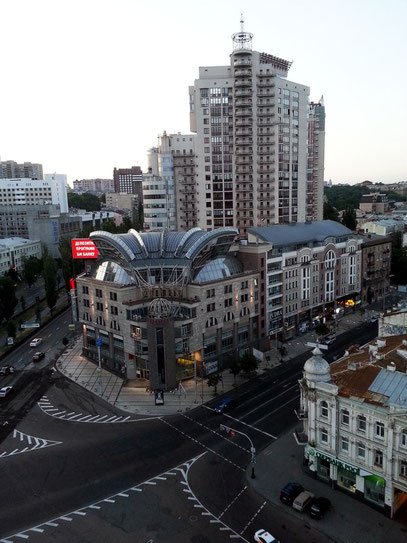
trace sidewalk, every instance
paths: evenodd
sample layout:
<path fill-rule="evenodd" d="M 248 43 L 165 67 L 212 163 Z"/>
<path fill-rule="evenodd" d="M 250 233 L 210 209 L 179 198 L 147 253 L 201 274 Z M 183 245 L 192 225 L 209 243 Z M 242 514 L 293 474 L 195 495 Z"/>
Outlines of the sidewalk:
<path fill-rule="evenodd" d="M 247 471 L 247 480 L 250 485 L 276 507 L 302 520 L 308 529 L 311 542 L 313 533 L 318 531 L 324 533 L 334 541 L 339 543 L 351 543 L 359 541 L 367 541 L 371 543 L 400 543 L 407 540 L 407 527 L 386 517 L 381 513 L 358 501 L 344 491 L 334 490 L 327 484 L 317 479 L 313 478 L 303 471 L 303 447 L 297 444 L 291 431 L 278 439 L 258 455 L 255 469 L 256 479 L 250 479 L 250 467 Z M 323 496 L 331 500 L 332 508 L 325 517 L 319 520 L 312 519 L 307 513 L 300 513 L 280 501 L 279 496 L 281 488 L 286 484 L 294 481 L 300 483 L 317 496 Z M 272 526 L 263 527 L 273 532 Z"/>
<path fill-rule="evenodd" d="M 102 369 L 100 386 L 97 365 L 81 356 L 82 348 L 82 340 L 80 336 L 71 348 L 66 350 L 57 363 L 57 369 L 68 378 L 117 407 L 125 411 L 141 415 L 154 415 L 159 416 L 173 414 L 187 411 L 209 401 L 214 398 L 214 388 L 208 387 L 206 378 L 198 378 L 196 387 L 193 379 L 182 382 L 182 388 L 172 393 L 166 392 L 164 396 L 165 405 L 155 406 L 155 395 L 147 391 L 144 387 L 125 385 L 123 380 L 106 369 Z M 307 342 L 315 342 L 317 337 L 316 332 L 309 332 L 284 343 L 288 353 L 281 362 L 275 351 L 271 350 L 265 353 L 264 360 L 260 363 L 257 371 L 258 375 L 282 364 L 289 363 L 289 359 L 293 358 L 307 351 L 311 352 L 312 348 L 307 346 Z M 338 322 L 337 333 L 341 333 L 352 328 L 362 322 L 360 314 L 351 312 Z M 221 373 L 222 379 L 217 388 L 218 395 L 228 392 L 234 388 L 234 378 L 228 369 Z M 236 376 L 236 386 L 248 381 L 246 377 L 240 375 Z"/>

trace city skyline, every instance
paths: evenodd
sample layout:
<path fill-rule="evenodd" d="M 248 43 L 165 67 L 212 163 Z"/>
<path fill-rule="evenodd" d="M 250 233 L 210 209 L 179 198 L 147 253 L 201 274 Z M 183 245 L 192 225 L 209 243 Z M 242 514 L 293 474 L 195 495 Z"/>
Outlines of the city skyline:
<path fill-rule="evenodd" d="M 231 34 L 239 30 L 240 10 L 244 14 L 246 30 L 254 34 L 253 49 L 294 61 L 289 79 L 310 85 L 310 100 L 318 101 L 323 94 L 326 107 L 326 136 L 325 179 L 338 183 L 355 183 L 367 179 L 386 182 L 407 180 L 407 171 L 402 130 L 407 114 L 405 99 L 406 75 L 397 71 L 407 51 L 402 26 L 407 14 L 407 3 L 393 0 L 385 5 L 378 1 L 359 1 L 356 6 L 346 1 L 339 6 L 332 2 L 315 1 L 306 6 L 295 0 L 285 12 L 278 12 L 276 6 L 262 1 L 240 6 L 228 1 L 219 5 L 209 0 L 202 11 L 197 4 L 179 1 L 172 4 L 123 1 L 53 3 L 41 0 L 34 5 L 24 0 L 1 6 L 4 20 L 19 20 L 17 35 L 14 25 L 5 25 L 0 36 L 5 81 L 0 94 L 2 117 L 0 128 L 0 159 L 43 163 L 45 172 L 66 173 L 70 184 L 77 178 L 112 178 L 114 167 L 123 168 L 139 165 L 146 170 L 147 150 L 157 144 L 157 135 L 163 133 L 189 133 L 188 87 L 199 77 L 198 66 L 228 65 L 232 48 Z M 388 89 L 387 76 L 395 78 L 397 83 Z"/>

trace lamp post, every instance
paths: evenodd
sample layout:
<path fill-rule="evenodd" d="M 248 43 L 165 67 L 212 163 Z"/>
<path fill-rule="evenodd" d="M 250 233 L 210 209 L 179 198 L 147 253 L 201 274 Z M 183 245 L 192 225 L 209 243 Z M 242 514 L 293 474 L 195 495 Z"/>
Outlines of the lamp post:
<path fill-rule="evenodd" d="M 102 376 L 101 357 L 101 351 L 100 349 L 102 345 L 102 338 L 97 338 L 96 342 L 97 346 L 98 356 L 98 370 L 97 370 L 99 374 L 99 395 L 102 396 Z"/>
<path fill-rule="evenodd" d="M 194 358 L 194 380 L 195 396 L 194 403 L 197 403 L 197 371 L 196 356 L 194 355 L 193 354 Z"/>
<path fill-rule="evenodd" d="M 225 431 L 227 434 L 233 432 L 231 433 L 236 433 L 242 435 L 248 439 L 250 443 L 251 447 L 250 451 L 251 453 L 251 478 L 254 479 L 255 477 L 255 469 L 254 467 L 256 463 L 256 450 L 250 437 L 246 434 L 230 427 L 225 425 L 220 424 L 220 431 Z"/>

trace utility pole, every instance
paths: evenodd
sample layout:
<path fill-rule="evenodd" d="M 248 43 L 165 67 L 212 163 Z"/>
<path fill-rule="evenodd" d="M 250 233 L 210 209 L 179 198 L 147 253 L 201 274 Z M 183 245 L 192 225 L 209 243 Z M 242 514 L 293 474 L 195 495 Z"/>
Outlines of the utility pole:
<path fill-rule="evenodd" d="M 255 469 L 254 467 L 256 463 L 256 452 L 255 448 L 251 439 L 248 435 L 244 433 L 234 429 L 228 426 L 220 424 L 220 431 L 225 431 L 227 434 L 231 433 L 231 435 L 238 434 L 242 435 L 248 439 L 250 443 L 251 447 L 250 451 L 251 453 L 251 478 L 254 479 L 255 477 Z"/>

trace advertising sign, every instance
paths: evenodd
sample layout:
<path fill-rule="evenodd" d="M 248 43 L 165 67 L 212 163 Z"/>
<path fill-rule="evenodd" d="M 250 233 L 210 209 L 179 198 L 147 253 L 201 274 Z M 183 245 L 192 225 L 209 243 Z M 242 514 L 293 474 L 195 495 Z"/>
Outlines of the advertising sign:
<path fill-rule="evenodd" d="M 218 362 L 216 359 L 215 361 L 207 362 L 203 362 L 204 373 L 206 377 L 207 376 L 214 372 L 218 371 Z"/>
<path fill-rule="evenodd" d="M 72 239 L 72 254 L 74 259 L 85 258 L 98 258 L 98 250 L 95 245 L 93 241 L 89 239 Z"/>

